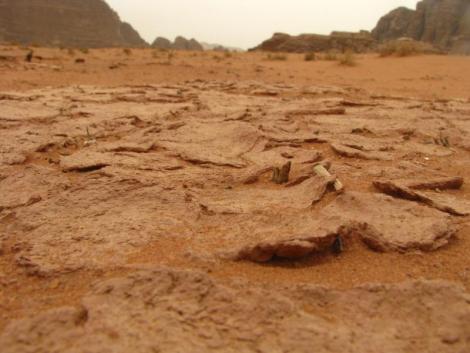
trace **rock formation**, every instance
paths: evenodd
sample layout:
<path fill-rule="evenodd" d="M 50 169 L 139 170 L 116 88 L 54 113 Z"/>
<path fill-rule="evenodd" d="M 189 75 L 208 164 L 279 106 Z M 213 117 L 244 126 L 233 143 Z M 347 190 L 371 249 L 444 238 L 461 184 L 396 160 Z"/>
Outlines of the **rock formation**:
<path fill-rule="evenodd" d="M 381 18 L 376 27 L 372 32 L 373 37 L 378 40 L 382 41 L 404 37 L 409 37 L 413 39 L 430 43 L 441 49 L 450 51 L 470 53 L 470 2 L 467 0 L 423 0 L 417 4 L 416 10 L 412 10 L 405 8 L 399 8 L 393 11 Z"/>
<path fill-rule="evenodd" d="M 322 51 L 336 50 L 340 51 L 351 50 L 357 52 L 364 52 L 375 48 L 376 42 L 369 32 L 363 31 L 357 33 L 347 32 L 332 32 L 331 35 L 304 34 L 296 36 L 292 36 L 282 33 L 275 33 L 272 38 L 264 42 L 260 45 L 252 50 L 259 50 L 277 52 L 297 52 Z"/>
<path fill-rule="evenodd" d="M 183 37 L 179 36 L 175 39 L 175 40 L 173 44 L 173 48 L 177 50 L 190 50 L 201 51 L 204 49 L 203 48 L 195 39 L 191 39 L 189 40 Z"/>
<path fill-rule="evenodd" d="M 167 50 L 172 48 L 172 44 L 171 41 L 165 38 L 161 37 L 157 37 L 154 41 L 151 46 L 154 48 Z"/>
<path fill-rule="evenodd" d="M 383 41 L 388 40 L 396 39 L 402 37 L 413 37 L 413 36 L 409 28 L 412 21 L 415 15 L 415 11 L 412 10 L 405 7 L 399 7 L 381 18 L 376 28 L 372 31 L 372 35 L 379 40 Z"/>
<path fill-rule="evenodd" d="M 280 33 L 276 33 L 272 38 L 267 40 L 252 50 L 292 52 L 302 52 L 336 50 L 342 51 L 347 50 L 358 52 L 364 52 L 374 49 L 379 42 L 406 37 L 429 43 L 441 50 L 446 51 L 464 53 L 470 53 L 470 2 L 466 0 L 423 0 L 418 3 L 416 10 L 400 7 L 383 16 L 371 33 L 363 30 L 357 33 L 339 32 L 333 32 L 329 35 L 304 34 L 296 36 Z"/>
<path fill-rule="evenodd" d="M 129 24 L 121 21 L 119 17 L 104 0 L 0 0 L 0 37 L 3 41 L 24 44 L 36 44 L 46 46 L 88 47 L 114 47 L 118 46 L 141 47 L 148 45 Z"/>
<path fill-rule="evenodd" d="M 120 33 L 123 39 L 126 46 L 135 47 L 147 47 L 148 43 L 140 37 L 140 35 L 129 23 L 123 22 L 122 21 L 120 28 Z"/>
<path fill-rule="evenodd" d="M 173 43 L 167 39 L 162 37 L 157 37 L 153 43 L 152 42 L 152 47 L 159 49 L 163 49 L 165 50 L 172 49 L 177 50 L 200 51 L 204 50 L 203 46 L 195 39 L 191 39 L 189 40 L 181 36 L 178 36 Z"/>

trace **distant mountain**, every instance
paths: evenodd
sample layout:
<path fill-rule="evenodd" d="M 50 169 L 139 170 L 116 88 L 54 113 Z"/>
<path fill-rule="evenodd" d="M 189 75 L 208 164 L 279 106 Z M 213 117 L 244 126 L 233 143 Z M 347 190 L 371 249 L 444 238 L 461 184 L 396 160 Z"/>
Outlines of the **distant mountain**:
<path fill-rule="evenodd" d="M 419 41 L 426 42 L 443 51 L 463 53 L 470 53 L 470 0 L 425 0 L 418 2 L 416 10 L 400 7 L 383 16 L 371 33 L 363 31 L 357 33 L 333 32 L 330 36 L 311 34 L 304 34 L 297 36 L 292 36 L 282 33 L 277 33 L 271 38 L 251 50 L 295 52 L 321 51 L 332 50 L 344 50 L 348 49 L 359 52 L 368 51 L 375 48 L 382 42 L 406 37 Z"/>
<path fill-rule="evenodd" d="M 143 47 L 148 45 L 133 28 L 130 24 L 121 21 L 119 17 L 104 0 L 0 0 L 0 37 L 3 41 L 24 44 L 34 44 L 46 46 L 84 47 L 88 48 L 107 47 Z"/>
<path fill-rule="evenodd" d="M 168 50 L 170 49 L 177 50 L 200 51 L 204 50 L 203 46 L 195 39 L 191 39 L 189 40 L 179 35 L 173 42 L 163 37 L 157 37 L 151 45 L 151 47 L 158 49 Z"/>
<path fill-rule="evenodd" d="M 212 44 L 204 42 L 201 42 L 202 47 L 203 45 L 204 50 L 224 51 L 241 52 L 245 51 L 243 50 L 245 49 L 235 47 L 231 47 L 218 44 Z"/>
<path fill-rule="evenodd" d="M 151 45 L 151 47 L 159 49 L 162 49 L 167 50 L 172 49 L 173 45 L 173 43 L 169 40 L 167 38 L 161 37 L 157 37 Z"/>
<path fill-rule="evenodd" d="M 196 40 L 194 38 L 189 40 L 181 36 L 178 36 L 175 40 L 173 44 L 173 49 L 178 50 L 202 51 L 204 50 L 201 44 Z"/>
<path fill-rule="evenodd" d="M 403 7 L 395 9 L 380 19 L 372 34 L 377 40 L 382 41 L 404 37 L 409 37 L 413 39 L 430 43 L 441 49 L 450 51 L 470 53 L 470 0 L 425 0 L 419 2 L 415 10 L 408 9 Z"/>
<path fill-rule="evenodd" d="M 340 51 L 351 50 L 357 52 L 363 52 L 371 50 L 375 48 L 376 42 L 368 31 L 362 31 L 360 32 L 333 32 L 329 35 L 305 34 L 294 36 L 282 33 L 276 33 L 270 38 L 251 50 L 258 50 L 276 52 L 295 52 L 299 53 L 310 52 L 336 50 Z"/>

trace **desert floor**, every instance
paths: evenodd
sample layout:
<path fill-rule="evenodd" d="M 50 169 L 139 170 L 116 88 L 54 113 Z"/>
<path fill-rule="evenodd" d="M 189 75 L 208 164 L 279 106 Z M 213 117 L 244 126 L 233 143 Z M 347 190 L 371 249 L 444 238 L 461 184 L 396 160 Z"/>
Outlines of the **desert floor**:
<path fill-rule="evenodd" d="M 24 90 L 49 86 L 78 85 L 103 85 L 107 86 L 136 85 L 162 83 L 180 83 L 190 80 L 248 81 L 255 80 L 270 83 L 286 83 L 298 85 L 332 85 L 342 87 L 357 87 L 375 93 L 425 98 L 469 98 L 470 80 L 466 79 L 470 72 L 470 62 L 466 56 L 417 56 L 402 58 L 382 58 L 374 54 L 357 56 L 358 64 L 355 68 L 338 66 L 336 62 L 322 61 L 306 62 L 301 54 L 287 54 L 287 61 L 269 60 L 266 53 L 235 53 L 228 57 L 223 54 L 210 52 L 196 53 L 173 52 L 172 58 L 168 53 L 147 49 L 132 49 L 130 56 L 121 49 L 91 50 L 87 53 L 76 50 L 65 50 L 33 48 L 35 55 L 41 56 L 44 60 L 34 62 L 42 65 L 8 65 L 8 59 L 13 56 L 21 60 L 30 50 L 11 47 L 0 47 L 0 56 L 7 56 L 2 62 L 2 79 L 0 83 L 0 90 Z M 76 64 L 75 59 L 86 58 L 86 64 Z M 60 69 L 54 70 L 57 65 Z"/>
<path fill-rule="evenodd" d="M 289 54 L 285 60 L 269 60 L 264 53 L 167 53 L 146 49 L 115 49 L 80 51 L 36 48 L 33 63 L 25 63 L 26 48 L 0 47 L 0 333 L 0 342 L 10 353 L 52 349 L 95 352 L 114 345 L 117 351 L 185 351 L 308 352 L 314 342 L 320 352 L 440 352 L 466 352 L 470 345 L 470 186 L 470 58 L 461 56 L 424 56 L 380 58 L 376 55 L 358 55 L 355 67 L 341 66 L 335 61 L 304 61 L 303 55 Z M 292 162 L 289 184 L 279 185 L 271 181 L 272 168 Z M 321 177 L 314 173 L 316 162 L 328 167 L 332 177 Z M 344 192 L 334 191 L 335 177 L 344 184 Z M 160 342 L 148 340 L 154 333 Z M 344 248 L 337 252 L 340 239 Z"/>

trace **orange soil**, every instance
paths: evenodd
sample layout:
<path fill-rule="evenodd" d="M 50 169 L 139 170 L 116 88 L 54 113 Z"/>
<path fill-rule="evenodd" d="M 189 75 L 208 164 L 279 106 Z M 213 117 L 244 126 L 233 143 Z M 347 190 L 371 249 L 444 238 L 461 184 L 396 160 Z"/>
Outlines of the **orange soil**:
<path fill-rule="evenodd" d="M 43 57 L 42 63 L 46 65 L 58 65 L 64 67 L 60 72 L 45 68 L 32 71 L 26 71 L 20 67 L 9 68 L 0 66 L 1 77 L 0 90 L 22 90 L 47 86 L 82 85 L 93 85 L 116 86 L 182 82 L 195 79 L 214 80 L 255 80 L 270 83 L 284 83 L 300 85 L 329 85 L 361 88 L 377 94 L 398 95 L 427 98 L 470 98 L 470 58 L 463 56 L 417 56 L 401 58 L 380 58 L 377 54 L 358 55 L 356 67 L 343 67 L 334 62 L 321 60 L 310 62 L 304 61 L 303 55 L 289 54 L 286 61 L 270 61 L 264 53 L 235 53 L 228 57 L 223 54 L 210 52 L 196 53 L 175 52 L 173 58 L 168 62 L 168 53 L 147 49 L 133 49 L 129 55 L 118 49 L 89 50 L 88 55 L 76 50 L 72 54 L 65 50 L 36 48 L 34 54 Z M 0 47 L 0 55 L 14 55 L 22 59 L 29 51 L 16 48 Z M 76 58 L 82 58 L 86 60 L 85 64 L 75 64 Z M 111 65 L 121 65 L 118 69 L 110 70 Z"/>
<path fill-rule="evenodd" d="M 178 53 L 168 62 L 167 54 L 147 49 L 133 50 L 129 56 L 120 49 L 91 50 L 87 55 L 76 50 L 72 55 L 65 50 L 36 48 L 35 54 L 44 57 L 34 69 L 25 70 L 22 60 L 27 50 L 0 46 L 0 55 L 18 57 L 18 63 L 0 61 L 0 91 L 19 91 L 48 86 L 87 85 L 116 86 L 182 82 L 193 79 L 240 81 L 251 80 L 300 85 L 327 85 L 358 88 L 378 94 L 440 99 L 449 98 L 470 99 L 470 58 L 455 56 L 418 56 L 406 58 L 380 58 L 376 55 L 359 55 L 356 67 L 342 67 L 335 62 L 325 61 L 305 62 L 302 55 L 289 55 L 287 61 L 269 61 L 263 53 L 237 53 L 227 57 L 220 53 Z M 366 251 L 360 243 L 354 244 L 355 251 L 346 253 L 335 261 L 325 261 L 321 258 L 309 259 L 293 263 L 283 262 L 267 265 L 261 265 L 245 262 L 222 262 L 211 268 L 202 268 L 219 278 L 245 277 L 258 282 L 285 283 L 310 282 L 345 288 L 369 282 L 399 282 L 409 279 L 444 279 L 461 282 L 470 290 L 470 226 L 467 222 L 460 233 L 459 239 L 445 248 L 433 253 L 387 254 Z M 13 319 L 54 307 L 76 304 L 93 282 L 131 271 L 127 268 L 96 272 L 86 271 L 73 273 L 55 278 L 29 277 L 16 267 L 12 250 L 0 256 L 0 330 Z M 183 268 L 194 268 L 190 259 L 179 256 L 187 247 L 184 241 L 168 239 L 155 244 L 129 258 L 129 264 L 142 263 L 166 265 Z M 451 160 L 441 160 L 441 168 L 470 180 L 470 169 L 461 167 L 454 168 Z M 75 64 L 75 58 L 85 58 L 85 64 Z M 115 70 L 109 66 L 124 64 Z M 468 193 L 469 187 L 464 185 L 463 193 Z M 56 72 L 54 66 L 63 67 Z M 371 181 L 363 181 L 365 186 Z M 9 251 L 9 243 L 4 247 Z"/>

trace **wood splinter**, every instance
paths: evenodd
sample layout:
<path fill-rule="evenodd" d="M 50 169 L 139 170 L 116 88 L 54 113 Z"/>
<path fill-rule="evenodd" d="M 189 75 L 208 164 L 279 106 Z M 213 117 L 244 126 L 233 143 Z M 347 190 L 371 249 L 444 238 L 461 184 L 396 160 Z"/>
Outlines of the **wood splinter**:
<path fill-rule="evenodd" d="M 322 177 L 328 178 L 332 178 L 333 177 L 330 172 L 326 169 L 324 165 L 320 164 L 317 164 L 314 166 L 314 170 L 316 174 Z M 333 185 L 336 192 L 341 192 L 344 190 L 344 186 L 341 181 L 336 178 Z"/>
<path fill-rule="evenodd" d="M 291 162 L 289 161 L 280 168 L 276 167 L 273 168 L 273 172 L 272 181 L 278 184 L 284 184 L 288 182 L 289 180 L 289 176 L 291 168 Z"/>

